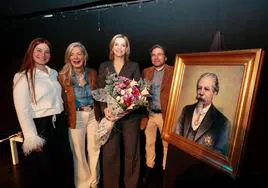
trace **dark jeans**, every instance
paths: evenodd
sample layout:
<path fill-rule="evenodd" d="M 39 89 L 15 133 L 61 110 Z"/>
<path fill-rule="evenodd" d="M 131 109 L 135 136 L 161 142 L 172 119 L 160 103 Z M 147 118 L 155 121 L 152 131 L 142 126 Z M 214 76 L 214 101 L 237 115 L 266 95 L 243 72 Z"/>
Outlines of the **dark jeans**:
<path fill-rule="evenodd" d="M 120 177 L 123 177 L 124 183 L 126 188 L 137 188 L 138 186 L 139 175 L 140 167 L 140 131 L 139 127 L 140 119 L 140 115 L 136 113 L 132 113 L 117 121 L 109 139 L 102 149 L 103 153 L 102 163 L 103 167 L 102 169 L 103 177 L 103 188 L 120 188 Z M 124 154 L 120 159 L 120 152 Z M 120 151 L 122 145 L 123 152 Z M 122 174 L 120 173 L 120 169 L 122 169 Z"/>

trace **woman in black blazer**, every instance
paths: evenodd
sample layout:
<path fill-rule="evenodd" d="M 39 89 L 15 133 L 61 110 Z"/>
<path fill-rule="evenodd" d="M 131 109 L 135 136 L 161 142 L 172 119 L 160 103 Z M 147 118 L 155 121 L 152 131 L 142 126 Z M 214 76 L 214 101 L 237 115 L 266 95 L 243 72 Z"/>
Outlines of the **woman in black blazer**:
<path fill-rule="evenodd" d="M 137 110 L 125 115 L 122 119 L 117 120 L 107 143 L 103 145 L 102 151 L 103 151 L 102 165 L 103 179 L 103 188 L 120 188 L 120 177 L 122 177 L 126 188 L 134 188 L 138 187 L 139 174 L 140 168 L 140 140 L 139 129 L 140 115 Z M 99 87 L 104 89 L 106 76 L 113 73 L 138 81 L 141 76 L 138 63 L 132 62 L 129 60 L 130 46 L 128 38 L 121 34 L 117 34 L 111 39 L 109 47 L 110 51 L 109 56 L 110 61 L 107 61 L 100 64 L 99 71 Z M 111 115 L 111 111 L 104 102 L 102 106 L 103 113 L 108 120 L 114 121 L 116 119 Z M 124 156 L 120 159 L 120 146 L 122 146 Z M 120 174 L 120 169 L 123 169 L 123 175 Z"/>

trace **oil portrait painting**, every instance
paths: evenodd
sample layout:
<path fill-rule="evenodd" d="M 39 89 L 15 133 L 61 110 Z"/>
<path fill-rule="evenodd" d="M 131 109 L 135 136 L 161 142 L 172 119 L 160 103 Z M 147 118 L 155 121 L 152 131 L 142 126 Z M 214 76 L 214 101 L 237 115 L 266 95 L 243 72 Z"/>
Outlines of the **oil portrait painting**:
<path fill-rule="evenodd" d="M 262 62 L 264 52 L 260 49 L 249 49 L 245 50 L 240 50 L 183 54 L 176 54 L 175 68 L 168 106 L 167 116 L 162 134 L 163 138 L 180 149 L 226 173 L 235 178 L 239 170 L 239 162 L 243 155 L 243 148 L 247 134 L 250 128 L 250 122 L 255 99 Z"/>

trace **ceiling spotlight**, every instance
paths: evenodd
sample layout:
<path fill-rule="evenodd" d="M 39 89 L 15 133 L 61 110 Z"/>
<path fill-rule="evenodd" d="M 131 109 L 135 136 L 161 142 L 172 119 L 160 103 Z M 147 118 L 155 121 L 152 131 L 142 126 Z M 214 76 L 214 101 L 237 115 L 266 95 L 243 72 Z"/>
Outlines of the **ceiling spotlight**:
<path fill-rule="evenodd" d="M 53 17 L 53 14 L 49 14 L 42 16 L 45 18 L 49 18 Z"/>

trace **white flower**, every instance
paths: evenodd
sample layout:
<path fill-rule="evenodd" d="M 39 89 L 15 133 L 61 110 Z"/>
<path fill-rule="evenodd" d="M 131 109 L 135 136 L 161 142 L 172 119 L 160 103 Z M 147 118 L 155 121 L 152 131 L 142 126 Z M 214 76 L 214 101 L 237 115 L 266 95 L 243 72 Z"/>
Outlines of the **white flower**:
<path fill-rule="evenodd" d="M 123 95 L 120 99 L 120 103 L 123 104 L 124 104 L 124 102 Z"/>
<path fill-rule="evenodd" d="M 147 89 L 148 88 L 144 88 L 141 93 L 143 96 L 149 95 L 149 93 Z"/>
<path fill-rule="evenodd" d="M 128 88 L 127 91 L 128 93 L 132 93 L 132 88 Z"/>
<path fill-rule="evenodd" d="M 128 110 L 132 110 L 134 108 L 135 104 L 133 103 L 126 109 Z"/>
<path fill-rule="evenodd" d="M 138 83 L 133 79 L 130 83 L 130 87 L 132 87 L 136 85 L 138 85 Z"/>
<path fill-rule="evenodd" d="M 121 93 L 119 94 L 124 95 L 125 94 L 125 90 L 121 90 Z"/>
<path fill-rule="evenodd" d="M 118 95 L 116 98 L 117 101 L 120 101 L 121 99 L 120 95 L 119 97 Z"/>

